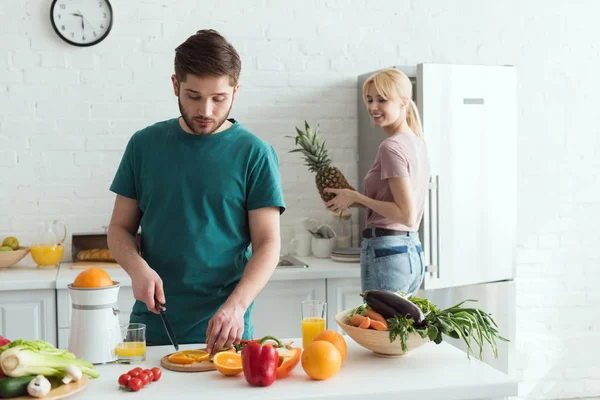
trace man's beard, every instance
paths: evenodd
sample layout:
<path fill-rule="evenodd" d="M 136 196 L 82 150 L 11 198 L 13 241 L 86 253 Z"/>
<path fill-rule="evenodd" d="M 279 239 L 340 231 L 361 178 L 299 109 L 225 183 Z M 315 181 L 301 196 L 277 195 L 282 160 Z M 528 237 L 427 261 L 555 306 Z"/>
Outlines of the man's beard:
<path fill-rule="evenodd" d="M 227 119 L 231 111 L 233 103 L 231 104 L 229 109 L 226 114 L 222 119 L 218 120 L 213 119 L 209 118 L 199 117 L 193 117 L 188 113 L 186 111 L 182 105 L 179 96 L 178 99 L 178 104 L 182 118 L 190 130 L 196 135 L 211 135 L 220 128 Z M 199 121 L 213 121 L 213 126 L 204 128 L 199 125 Z"/>

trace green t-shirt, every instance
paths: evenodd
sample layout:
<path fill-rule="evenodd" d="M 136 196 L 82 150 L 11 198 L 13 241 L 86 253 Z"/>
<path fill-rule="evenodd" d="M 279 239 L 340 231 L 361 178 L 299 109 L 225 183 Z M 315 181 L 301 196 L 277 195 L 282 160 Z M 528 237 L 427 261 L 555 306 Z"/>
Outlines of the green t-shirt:
<path fill-rule="evenodd" d="M 114 193 L 137 200 L 141 213 L 141 255 L 163 280 L 168 318 L 180 344 L 205 342 L 208 322 L 238 284 L 251 254 L 248 211 L 265 207 L 279 207 L 282 214 L 285 209 L 277 155 L 271 146 L 233 120 L 233 126 L 224 131 L 206 136 L 188 134 L 179 126 L 178 117 L 149 126 L 135 133 L 130 139 L 110 189 Z M 135 301 L 130 321 L 145 323 L 147 343 L 170 344 L 159 315 L 149 312 L 145 304 Z M 250 339 L 254 333 L 250 318 L 253 305 L 245 313 L 244 339 Z"/>

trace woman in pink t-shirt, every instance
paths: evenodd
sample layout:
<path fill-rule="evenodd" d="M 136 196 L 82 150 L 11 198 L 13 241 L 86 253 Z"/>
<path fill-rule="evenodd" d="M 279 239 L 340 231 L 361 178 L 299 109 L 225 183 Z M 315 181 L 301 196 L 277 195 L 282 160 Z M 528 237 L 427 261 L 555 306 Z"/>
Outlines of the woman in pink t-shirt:
<path fill-rule="evenodd" d="M 422 247 L 417 232 L 422 218 L 429 180 L 429 158 L 424 140 L 417 106 L 411 98 L 412 84 L 405 74 L 393 67 L 376 73 L 369 77 L 363 85 L 363 97 L 374 125 L 382 128 L 387 137 L 380 145 L 374 163 L 364 179 L 364 194 L 348 189 L 325 189 L 338 195 L 326 204 L 327 209 L 338 213 L 349 207 L 363 207 L 368 208 L 366 226 L 362 233 L 361 258 L 361 280 L 362 290 L 374 289 L 400 291 L 415 294 L 421 285 L 424 275 Z"/>

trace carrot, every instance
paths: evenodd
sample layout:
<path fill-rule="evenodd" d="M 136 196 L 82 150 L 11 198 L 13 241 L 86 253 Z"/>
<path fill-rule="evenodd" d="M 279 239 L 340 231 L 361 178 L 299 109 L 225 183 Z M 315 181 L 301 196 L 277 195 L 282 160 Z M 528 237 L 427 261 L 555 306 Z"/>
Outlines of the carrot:
<path fill-rule="evenodd" d="M 382 323 L 381 321 L 375 320 L 371 320 L 370 323 L 369 328 L 372 329 L 380 331 L 385 331 L 389 330 L 387 324 Z"/>
<path fill-rule="evenodd" d="M 350 324 L 356 327 L 358 327 L 365 321 L 366 317 L 362 315 L 358 314 L 356 314 L 350 318 Z"/>
<path fill-rule="evenodd" d="M 384 317 L 379 313 L 374 310 L 370 309 L 367 309 L 366 312 L 366 316 L 368 317 L 372 320 L 378 321 L 382 323 L 387 327 L 388 327 L 388 324 Z"/>
<path fill-rule="evenodd" d="M 365 317 L 365 320 L 357 327 L 361 328 L 368 329 L 372 321 L 371 320 L 369 317 Z"/>

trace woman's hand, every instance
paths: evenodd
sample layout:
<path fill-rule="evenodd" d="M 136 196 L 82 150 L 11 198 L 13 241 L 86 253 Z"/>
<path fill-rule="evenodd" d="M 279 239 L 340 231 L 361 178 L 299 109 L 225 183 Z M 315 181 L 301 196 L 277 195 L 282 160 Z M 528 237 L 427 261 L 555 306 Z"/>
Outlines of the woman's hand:
<path fill-rule="evenodd" d="M 337 195 L 331 200 L 325 203 L 326 208 L 330 211 L 340 213 L 345 210 L 349 208 L 358 198 L 358 192 L 348 189 L 338 189 L 326 188 L 323 190 L 327 193 L 333 193 Z"/>

